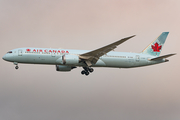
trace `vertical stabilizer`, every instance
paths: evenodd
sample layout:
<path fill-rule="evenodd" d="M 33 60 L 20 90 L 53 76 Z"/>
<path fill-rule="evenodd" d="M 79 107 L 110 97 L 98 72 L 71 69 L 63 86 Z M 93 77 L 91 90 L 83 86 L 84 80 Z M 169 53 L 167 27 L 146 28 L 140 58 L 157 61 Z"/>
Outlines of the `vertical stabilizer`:
<path fill-rule="evenodd" d="M 147 47 L 142 51 L 142 53 L 147 54 L 154 56 L 159 56 L 162 50 L 162 48 L 164 44 L 169 33 L 170 32 L 164 32 L 156 39 Z"/>

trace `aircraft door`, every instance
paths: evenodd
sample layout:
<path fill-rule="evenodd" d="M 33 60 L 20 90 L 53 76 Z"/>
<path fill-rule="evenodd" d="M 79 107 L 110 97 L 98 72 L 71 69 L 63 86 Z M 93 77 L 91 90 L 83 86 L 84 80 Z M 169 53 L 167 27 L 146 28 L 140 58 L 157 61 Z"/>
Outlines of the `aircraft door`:
<path fill-rule="evenodd" d="M 53 51 L 51 54 L 52 57 L 55 57 L 56 55 L 55 51 L 54 53 Z"/>
<path fill-rule="evenodd" d="M 140 56 L 138 55 L 136 55 L 136 62 L 139 62 L 140 60 Z"/>
<path fill-rule="evenodd" d="M 22 56 L 22 50 L 18 50 L 18 56 Z"/>

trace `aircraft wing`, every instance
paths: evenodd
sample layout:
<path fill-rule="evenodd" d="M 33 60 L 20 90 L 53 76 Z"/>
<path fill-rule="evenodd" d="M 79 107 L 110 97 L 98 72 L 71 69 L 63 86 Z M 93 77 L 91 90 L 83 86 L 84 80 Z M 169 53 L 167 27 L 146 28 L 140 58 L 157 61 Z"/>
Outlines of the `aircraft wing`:
<path fill-rule="evenodd" d="M 134 34 L 133 36 L 127 37 L 117 41 L 113 43 L 103 47 L 89 52 L 82 54 L 78 57 L 80 57 L 80 59 L 84 60 L 87 65 L 87 66 L 91 66 L 91 65 L 96 63 L 100 57 L 113 50 L 119 45 L 131 38 L 135 36 Z"/>

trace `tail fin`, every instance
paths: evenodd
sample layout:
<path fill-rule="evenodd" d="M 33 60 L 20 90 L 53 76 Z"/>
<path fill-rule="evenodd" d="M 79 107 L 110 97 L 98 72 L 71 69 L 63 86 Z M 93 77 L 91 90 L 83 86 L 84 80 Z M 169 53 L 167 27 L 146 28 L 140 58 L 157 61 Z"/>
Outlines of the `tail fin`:
<path fill-rule="evenodd" d="M 147 47 L 142 51 L 142 53 L 147 54 L 154 56 L 159 56 L 162 50 L 162 48 L 164 44 L 169 33 L 170 32 L 164 32 L 156 39 Z"/>

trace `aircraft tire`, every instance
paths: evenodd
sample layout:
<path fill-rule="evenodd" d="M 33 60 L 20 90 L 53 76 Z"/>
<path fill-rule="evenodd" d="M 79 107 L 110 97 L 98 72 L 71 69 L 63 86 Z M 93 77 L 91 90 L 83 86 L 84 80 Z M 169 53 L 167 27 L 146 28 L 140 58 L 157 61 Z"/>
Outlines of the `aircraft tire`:
<path fill-rule="evenodd" d="M 95 70 L 93 68 L 89 68 L 89 72 L 93 73 L 92 72 Z"/>
<path fill-rule="evenodd" d="M 87 72 L 83 70 L 84 71 L 81 71 L 82 76 L 83 75 Z"/>
<path fill-rule="evenodd" d="M 88 76 L 89 74 L 89 72 L 85 72 L 85 75 Z"/>
<path fill-rule="evenodd" d="M 15 69 L 18 69 L 20 67 L 16 66 Z"/>

